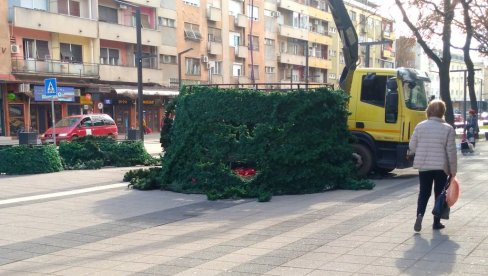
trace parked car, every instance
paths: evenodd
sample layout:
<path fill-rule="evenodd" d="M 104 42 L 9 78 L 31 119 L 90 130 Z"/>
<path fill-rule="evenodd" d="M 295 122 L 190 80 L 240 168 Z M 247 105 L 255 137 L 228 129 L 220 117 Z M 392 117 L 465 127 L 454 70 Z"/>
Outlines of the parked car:
<path fill-rule="evenodd" d="M 461 113 L 454 113 L 454 126 L 457 128 L 462 128 L 464 125 L 464 119 Z"/>
<path fill-rule="evenodd" d="M 480 120 L 482 125 L 485 126 L 483 125 L 488 125 L 488 112 L 482 112 L 479 119 Z"/>
<path fill-rule="evenodd" d="M 82 137 L 87 135 L 102 136 L 110 136 L 116 139 L 118 134 L 118 129 L 116 124 L 110 116 L 106 114 L 87 114 L 83 115 L 75 115 L 66 117 L 57 122 L 55 126 L 56 144 L 58 144 L 62 141 L 70 141 L 76 137 Z M 49 128 L 40 138 L 42 143 L 53 143 L 53 129 Z"/>

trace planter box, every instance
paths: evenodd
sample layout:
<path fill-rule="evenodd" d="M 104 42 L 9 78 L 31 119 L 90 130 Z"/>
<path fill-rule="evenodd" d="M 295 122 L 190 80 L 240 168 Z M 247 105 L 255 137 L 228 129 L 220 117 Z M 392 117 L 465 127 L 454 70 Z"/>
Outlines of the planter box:
<path fill-rule="evenodd" d="M 26 145 L 33 145 L 37 144 L 37 142 L 38 134 L 35 132 L 20 132 L 19 135 L 19 144 Z"/>
<path fill-rule="evenodd" d="M 128 140 L 140 140 L 140 130 L 136 129 L 129 129 L 128 132 Z"/>

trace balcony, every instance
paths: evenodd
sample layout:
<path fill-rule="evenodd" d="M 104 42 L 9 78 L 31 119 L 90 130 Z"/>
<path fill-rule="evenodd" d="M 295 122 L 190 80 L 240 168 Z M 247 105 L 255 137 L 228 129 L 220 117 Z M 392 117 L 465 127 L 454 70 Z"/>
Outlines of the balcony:
<path fill-rule="evenodd" d="M 284 9 L 291 11 L 307 11 L 305 14 L 309 14 L 308 13 L 308 7 L 302 4 L 300 4 L 292 0 L 280 0 L 278 3 L 278 7 Z"/>
<path fill-rule="evenodd" d="M 309 32 L 308 35 L 308 41 L 311 42 L 326 45 L 332 45 L 332 37 L 326 34 L 322 34 L 314 32 Z"/>
<path fill-rule="evenodd" d="M 235 57 L 240 58 L 246 59 L 248 55 L 248 48 L 245 46 L 237 46 L 232 48 L 234 48 L 234 51 Z"/>
<path fill-rule="evenodd" d="M 137 67 L 114 66 L 112 65 L 100 65 L 100 79 L 106 81 L 113 81 L 130 82 L 137 83 Z M 143 82 L 155 82 L 159 83 L 163 80 L 163 75 L 162 70 L 158 69 L 143 68 Z"/>
<path fill-rule="evenodd" d="M 83 18 L 47 12 L 46 11 L 17 7 L 13 7 L 13 26 L 23 28 L 34 30 L 40 30 L 52 33 L 56 33 L 87 37 L 93 38 L 97 38 L 98 36 L 97 28 L 98 22 L 90 19 Z"/>
<path fill-rule="evenodd" d="M 100 38 L 108 40 L 112 40 L 117 41 L 128 43 L 134 43 L 136 39 L 136 29 L 135 27 L 116 24 L 104 22 L 99 22 L 99 28 Z M 160 31 L 151 29 L 143 28 L 141 32 L 141 41 L 143 45 L 155 46 L 159 46 L 163 44 L 163 39 Z"/>
<path fill-rule="evenodd" d="M 293 26 L 284 25 L 280 25 L 279 28 L 279 35 L 303 40 L 307 40 L 308 38 L 308 30 L 297 28 L 291 27 Z"/>
<path fill-rule="evenodd" d="M 235 18 L 235 26 L 242 28 L 243 28 L 247 27 L 248 23 L 248 17 L 246 15 L 242 14 L 238 14 Z"/>
<path fill-rule="evenodd" d="M 306 62 L 306 56 L 288 54 L 286 53 L 281 53 L 279 57 L 278 62 L 285 64 L 291 64 L 296 65 L 305 66 Z"/>
<path fill-rule="evenodd" d="M 218 42 L 209 41 L 208 44 L 208 53 L 212 55 L 222 55 L 222 43 Z"/>
<path fill-rule="evenodd" d="M 395 40 L 395 32 L 385 31 L 383 31 L 383 38 L 391 40 Z"/>
<path fill-rule="evenodd" d="M 12 59 L 12 74 L 28 74 L 45 75 L 63 77 L 93 78 L 99 78 L 99 65 L 91 63 L 75 63 L 63 62 L 59 60 L 47 60 L 25 59 Z"/>
<path fill-rule="evenodd" d="M 330 60 L 314 57 L 309 57 L 309 67 L 312 67 L 324 69 L 330 69 L 332 68 L 331 61 L 328 61 Z"/>
<path fill-rule="evenodd" d="M 330 12 L 326 12 L 317 8 L 318 7 L 309 7 L 309 15 L 310 17 L 319 18 L 323 20 L 328 22 L 332 22 L 333 20 L 332 15 Z"/>
<path fill-rule="evenodd" d="M 210 21 L 219 22 L 222 20 L 221 9 L 215 7 L 211 7 L 211 6 L 207 8 L 207 19 Z"/>

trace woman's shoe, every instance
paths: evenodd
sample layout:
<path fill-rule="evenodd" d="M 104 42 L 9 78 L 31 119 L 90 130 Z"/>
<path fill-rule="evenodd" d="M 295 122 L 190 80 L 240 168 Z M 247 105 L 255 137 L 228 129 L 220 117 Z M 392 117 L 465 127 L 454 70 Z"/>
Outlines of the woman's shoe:
<path fill-rule="evenodd" d="M 445 228 L 445 225 L 444 225 L 439 222 L 438 223 L 434 223 L 433 225 L 433 229 L 435 230 L 439 230 Z"/>
<path fill-rule="evenodd" d="M 417 232 L 421 231 L 422 225 L 421 226 L 422 222 L 423 216 L 419 214 L 417 217 L 417 218 L 414 225 L 414 230 Z"/>

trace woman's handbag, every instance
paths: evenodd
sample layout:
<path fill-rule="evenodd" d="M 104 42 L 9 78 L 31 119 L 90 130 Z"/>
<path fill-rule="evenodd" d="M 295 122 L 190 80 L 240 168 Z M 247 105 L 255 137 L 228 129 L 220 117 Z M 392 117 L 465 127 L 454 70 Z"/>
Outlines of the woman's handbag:
<path fill-rule="evenodd" d="M 439 217 L 442 219 L 448 220 L 449 218 L 450 208 L 447 203 L 446 199 L 447 189 L 449 188 L 451 177 L 449 176 L 445 185 L 442 191 L 439 195 L 435 200 L 434 209 L 433 207 L 432 213 L 435 217 Z"/>
<path fill-rule="evenodd" d="M 457 177 L 454 177 L 451 182 L 448 189 L 447 188 L 446 197 L 447 204 L 450 208 L 451 207 L 455 204 L 459 197 L 460 191 L 460 185 L 458 180 Z"/>

